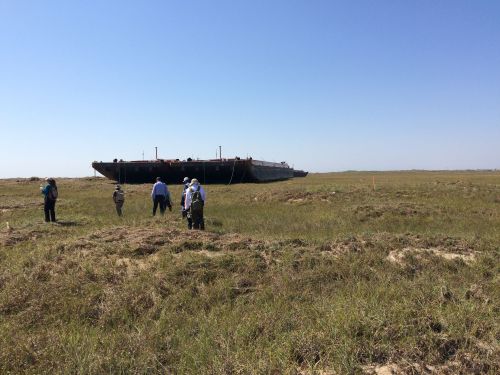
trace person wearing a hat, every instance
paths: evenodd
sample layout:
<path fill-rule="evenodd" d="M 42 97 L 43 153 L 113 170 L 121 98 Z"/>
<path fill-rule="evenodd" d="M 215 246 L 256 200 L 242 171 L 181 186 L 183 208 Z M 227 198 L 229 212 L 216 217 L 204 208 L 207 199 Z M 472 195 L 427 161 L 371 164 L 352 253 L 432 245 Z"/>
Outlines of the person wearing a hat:
<path fill-rule="evenodd" d="M 206 194 L 202 186 L 201 186 L 196 178 L 193 178 L 191 181 L 190 186 L 186 193 L 185 203 L 184 208 L 187 213 L 188 219 L 188 229 L 198 229 L 205 230 L 203 212 L 204 204 L 206 200 Z"/>
<path fill-rule="evenodd" d="M 56 201 L 58 197 L 58 192 L 55 180 L 52 178 L 46 178 L 47 185 L 45 187 L 41 187 L 41 192 L 44 196 L 44 206 L 45 222 L 55 222 L 56 220 L 55 211 L 55 207 Z"/>
<path fill-rule="evenodd" d="M 124 202 L 125 198 L 123 190 L 122 190 L 120 185 L 116 185 L 115 191 L 113 193 L 113 198 L 118 216 L 122 216 L 122 209 Z"/>
<path fill-rule="evenodd" d="M 187 189 L 189 189 L 189 186 L 190 182 L 188 177 L 184 177 L 183 181 L 182 182 L 183 186 L 183 190 L 182 192 L 180 206 L 181 204 L 181 211 L 182 217 L 186 217 L 187 215 L 187 213 L 184 208 L 185 202 L 185 198 Z"/>

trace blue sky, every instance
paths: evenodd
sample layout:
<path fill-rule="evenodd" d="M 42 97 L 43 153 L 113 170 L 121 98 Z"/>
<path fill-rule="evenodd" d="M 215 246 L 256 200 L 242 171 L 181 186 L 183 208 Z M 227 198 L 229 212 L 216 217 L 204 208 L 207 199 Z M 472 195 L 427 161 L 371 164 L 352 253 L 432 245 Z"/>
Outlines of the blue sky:
<path fill-rule="evenodd" d="M 223 146 L 223 156 L 247 156 L 270 161 L 288 161 L 292 166 L 318 172 L 348 170 L 500 168 L 500 1 L 396 1 L 325 1 L 271 0 L 233 1 L 46 1 L 0 0 L 0 177 L 57 176 L 92 176 L 91 161 L 118 158 L 129 160 L 154 157 L 154 147 L 158 145 L 160 158 L 213 158 L 219 144 Z"/>

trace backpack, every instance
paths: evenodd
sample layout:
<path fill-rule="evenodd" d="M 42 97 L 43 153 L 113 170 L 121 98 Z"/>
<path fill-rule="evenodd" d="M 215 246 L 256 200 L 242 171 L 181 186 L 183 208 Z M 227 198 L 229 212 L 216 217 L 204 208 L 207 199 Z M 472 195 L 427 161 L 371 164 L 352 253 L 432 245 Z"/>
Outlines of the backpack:
<path fill-rule="evenodd" d="M 51 186 L 48 193 L 48 198 L 51 200 L 57 200 L 58 196 L 58 191 L 56 187 L 52 186 Z"/>
<path fill-rule="evenodd" d="M 204 203 L 201 195 L 200 188 L 199 186 L 197 190 L 192 193 L 192 199 L 190 209 L 191 207 L 191 212 L 201 212 L 203 209 Z"/>
<path fill-rule="evenodd" d="M 115 191 L 116 197 L 116 202 L 124 202 L 124 192 L 121 190 L 117 190 Z"/>

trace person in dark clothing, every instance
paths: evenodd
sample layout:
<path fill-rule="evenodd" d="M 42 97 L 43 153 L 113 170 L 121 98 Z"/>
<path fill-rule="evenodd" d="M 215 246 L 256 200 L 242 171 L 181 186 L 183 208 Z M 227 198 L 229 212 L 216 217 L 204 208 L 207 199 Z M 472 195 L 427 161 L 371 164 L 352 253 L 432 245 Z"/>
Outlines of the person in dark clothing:
<path fill-rule="evenodd" d="M 157 181 L 154 185 L 151 193 L 151 197 L 153 201 L 153 216 L 155 216 L 158 206 L 160 207 L 160 213 L 163 215 L 168 205 L 170 212 L 172 209 L 170 195 L 167 185 L 163 182 L 159 176 L 156 180 Z"/>
<path fill-rule="evenodd" d="M 159 206 L 161 215 L 164 215 L 166 209 L 165 200 L 165 196 L 161 195 L 155 195 L 153 199 L 153 217 L 154 215 L 155 217 L 158 206 Z"/>
<path fill-rule="evenodd" d="M 191 229 L 192 227 L 192 220 L 191 215 L 188 215 L 188 210 L 185 209 L 185 203 L 186 195 L 190 186 L 190 181 L 188 177 L 183 178 L 183 188 L 180 205 L 181 203 L 181 211 L 182 217 L 187 219 L 188 224 L 188 228 Z"/>
<path fill-rule="evenodd" d="M 56 222 L 55 207 L 56 202 L 58 197 L 58 192 L 55 180 L 52 178 L 46 178 L 47 184 L 45 187 L 41 187 L 41 192 L 44 196 L 44 206 L 45 222 Z"/>
<path fill-rule="evenodd" d="M 183 180 L 182 185 L 183 183 L 183 189 L 180 203 L 182 211 L 184 211 L 184 206 L 186 194 L 186 190 L 189 188 L 190 182 L 188 177 L 185 177 Z"/>
<path fill-rule="evenodd" d="M 116 185 L 115 191 L 113 193 L 113 198 L 118 216 L 122 216 L 122 209 L 124 202 L 125 198 L 124 193 L 120 186 L 121 185 Z"/>

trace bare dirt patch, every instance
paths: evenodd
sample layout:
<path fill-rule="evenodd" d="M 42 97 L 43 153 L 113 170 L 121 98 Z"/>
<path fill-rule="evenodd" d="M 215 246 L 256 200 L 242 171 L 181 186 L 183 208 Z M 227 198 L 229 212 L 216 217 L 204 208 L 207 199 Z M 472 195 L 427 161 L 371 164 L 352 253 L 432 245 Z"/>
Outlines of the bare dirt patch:
<path fill-rule="evenodd" d="M 473 374 L 479 374 L 490 373 L 491 367 L 486 363 L 485 358 L 478 358 L 468 353 L 461 353 L 452 359 L 436 364 L 429 364 L 404 361 L 384 364 L 373 364 L 361 366 L 362 373 L 366 375 L 412 375 L 416 374 L 437 375 Z M 498 357 L 498 350 L 496 353 Z"/>
<path fill-rule="evenodd" d="M 422 239 L 416 236 L 408 236 L 405 238 L 400 239 L 400 244 L 392 247 L 386 259 L 394 264 L 405 265 L 408 259 L 412 257 L 418 260 L 422 261 L 436 256 L 446 260 L 461 260 L 469 264 L 475 261 L 480 252 L 475 249 L 475 244 L 459 238 L 444 237 L 442 238 L 430 238 Z"/>
<path fill-rule="evenodd" d="M 437 256 L 449 260 L 460 259 L 468 263 L 473 262 L 476 258 L 476 252 L 471 250 L 466 253 L 456 253 L 450 252 L 445 248 L 421 248 L 405 247 L 407 248 L 392 250 L 387 257 L 390 262 L 402 265 L 406 264 L 405 263 L 405 259 L 409 256 L 413 256 L 417 258 L 421 258 L 428 255 Z"/>
<path fill-rule="evenodd" d="M 406 234 L 404 235 L 395 235 L 387 233 L 379 233 L 377 234 L 362 236 L 356 236 L 334 241 L 324 242 L 315 246 L 315 248 L 322 256 L 337 257 L 351 253 L 359 253 L 369 251 L 382 251 L 387 252 L 386 260 L 390 262 L 401 266 L 406 265 L 412 259 L 416 260 L 422 265 L 428 264 L 435 256 L 448 261 L 460 260 L 468 264 L 473 263 L 482 252 L 477 249 L 478 243 L 461 238 L 443 237 L 423 238 L 417 235 Z M 311 244 L 305 243 L 303 248 L 311 248 Z"/>
<path fill-rule="evenodd" d="M 29 228 L 15 229 L 6 226 L 0 233 L 0 243 L 4 246 L 12 246 L 18 243 L 26 241 L 35 241 L 40 238 L 44 236 L 46 232 L 40 229 L 36 228 Z"/>

